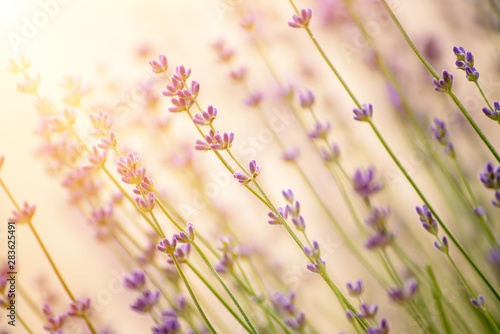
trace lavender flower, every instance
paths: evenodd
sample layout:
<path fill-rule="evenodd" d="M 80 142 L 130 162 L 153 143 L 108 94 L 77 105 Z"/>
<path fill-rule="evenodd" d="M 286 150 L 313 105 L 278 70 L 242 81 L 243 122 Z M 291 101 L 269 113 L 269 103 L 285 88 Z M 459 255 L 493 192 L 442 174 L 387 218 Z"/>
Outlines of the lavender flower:
<path fill-rule="evenodd" d="M 208 106 L 206 111 L 205 111 L 200 114 L 196 114 L 194 118 L 193 117 L 193 122 L 198 125 L 204 126 L 208 126 L 212 124 L 213 120 L 217 117 L 217 110 L 216 108 L 212 106 Z"/>
<path fill-rule="evenodd" d="M 436 117 L 435 119 L 434 117 L 434 123 L 431 127 L 431 130 L 436 140 L 443 146 L 445 146 L 445 152 L 453 158 L 454 156 L 455 158 L 455 151 L 453 143 L 449 141 L 449 133 L 446 127 L 446 123 L 440 119 Z"/>
<path fill-rule="evenodd" d="M 356 315 L 360 318 L 373 318 L 376 314 L 378 310 L 378 305 L 375 304 L 371 305 L 364 303 L 360 304 L 361 312 Z"/>
<path fill-rule="evenodd" d="M 134 311 L 141 313 L 146 313 L 150 311 L 156 304 L 160 296 L 160 291 L 158 290 L 154 293 L 148 290 L 144 290 L 142 294 L 135 302 L 131 307 Z"/>
<path fill-rule="evenodd" d="M 358 280 L 354 283 L 348 282 L 347 285 L 348 292 L 350 296 L 354 297 L 358 297 L 362 294 L 364 286 L 362 280 Z"/>
<path fill-rule="evenodd" d="M 368 328 L 367 330 L 367 334 L 388 334 L 389 332 L 389 326 L 387 320 L 384 318 L 383 318 L 380 323 L 379 327 L 375 328 Z"/>
<path fill-rule="evenodd" d="M 493 111 L 486 107 L 485 106 L 482 110 L 485 115 L 489 118 L 493 120 L 498 121 L 500 122 L 500 103 L 496 101 L 493 103 L 494 109 Z"/>
<path fill-rule="evenodd" d="M 370 104 L 363 104 L 361 109 L 354 108 L 353 110 L 354 116 L 353 118 L 358 121 L 371 122 L 373 114 L 373 106 Z"/>
<path fill-rule="evenodd" d="M 321 139 L 326 140 L 327 136 L 331 129 L 331 124 L 328 122 L 324 123 L 317 122 L 315 125 L 314 129 L 310 131 L 311 132 L 307 135 L 312 139 Z"/>
<path fill-rule="evenodd" d="M 298 157 L 300 152 L 298 148 L 296 147 L 292 147 L 292 148 L 288 150 L 283 152 L 282 155 L 283 160 L 290 162 L 295 161 Z"/>
<path fill-rule="evenodd" d="M 299 95 L 299 99 L 300 105 L 304 108 L 311 108 L 315 101 L 315 97 L 313 92 L 310 90 L 306 90 L 308 91 L 302 92 Z"/>
<path fill-rule="evenodd" d="M 359 169 L 356 170 L 354 175 L 352 178 L 352 182 L 355 192 L 357 193 L 366 200 L 371 196 L 383 188 L 382 184 L 376 181 L 375 180 L 375 171 L 373 167 L 369 167 L 366 171 Z"/>
<path fill-rule="evenodd" d="M 393 288 L 390 288 L 388 291 L 389 296 L 391 300 L 399 304 L 405 304 L 406 302 L 414 297 L 416 293 L 418 288 L 418 284 L 416 280 L 415 279 L 411 279 L 406 283 L 404 288 L 397 287 Z"/>
<path fill-rule="evenodd" d="M 394 238 L 394 235 L 390 232 L 384 230 L 376 233 L 375 235 L 371 236 L 365 244 L 365 247 L 372 250 L 375 249 L 383 249 L 389 245 Z"/>
<path fill-rule="evenodd" d="M 458 69 L 462 70 L 466 73 L 466 77 L 468 81 L 477 82 L 479 76 L 479 72 L 475 69 L 474 64 L 474 58 L 471 52 L 466 52 L 463 47 L 454 47 L 453 50 L 457 58 L 455 63 Z"/>
<path fill-rule="evenodd" d="M 437 249 L 446 254 L 448 254 L 449 250 L 449 246 L 448 241 L 446 236 L 443 236 L 441 240 L 440 241 L 436 241 L 434 244 Z"/>
<path fill-rule="evenodd" d="M 294 22 L 288 22 L 288 26 L 295 28 L 306 28 L 309 24 L 310 20 L 312 16 L 312 10 L 310 9 L 302 9 L 301 8 L 300 15 L 298 15 L 294 14 L 292 18 Z"/>
<path fill-rule="evenodd" d="M 481 295 L 480 295 L 476 298 L 478 299 L 471 298 L 470 301 L 473 306 L 477 308 L 485 308 L 486 303 L 484 297 Z"/>
<path fill-rule="evenodd" d="M 444 69 L 442 72 L 442 79 L 438 80 L 437 79 L 433 79 L 433 84 L 435 85 L 434 89 L 439 92 L 446 92 L 446 93 L 451 91 L 453 80 L 453 75 L 448 72 Z"/>
<path fill-rule="evenodd" d="M 146 275 L 145 274 L 142 270 L 135 270 L 129 275 L 124 277 L 124 286 L 129 289 L 136 290 L 140 290 L 144 287 Z"/>
<path fill-rule="evenodd" d="M 166 317 L 163 319 L 163 323 L 159 326 L 152 329 L 152 333 L 155 334 L 179 334 L 181 330 L 181 325 L 177 319 L 178 318 L 172 317 Z"/>
<path fill-rule="evenodd" d="M 483 173 L 480 173 L 480 179 L 484 186 L 488 189 L 498 189 L 500 186 L 500 166 L 495 169 L 495 168 L 492 164 L 488 162 L 486 165 Z"/>
<path fill-rule="evenodd" d="M 384 208 L 380 209 L 378 208 L 374 208 L 371 212 L 370 216 L 365 220 L 366 224 L 373 229 L 377 231 L 385 230 L 387 225 L 387 220 L 390 213 L 390 208 Z"/>
<path fill-rule="evenodd" d="M 438 225 L 432 214 L 426 205 L 423 205 L 422 208 L 416 206 L 416 210 L 420 217 L 420 221 L 422 222 L 422 226 L 430 233 L 434 235 L 437 235 L 438 231 Z"/>

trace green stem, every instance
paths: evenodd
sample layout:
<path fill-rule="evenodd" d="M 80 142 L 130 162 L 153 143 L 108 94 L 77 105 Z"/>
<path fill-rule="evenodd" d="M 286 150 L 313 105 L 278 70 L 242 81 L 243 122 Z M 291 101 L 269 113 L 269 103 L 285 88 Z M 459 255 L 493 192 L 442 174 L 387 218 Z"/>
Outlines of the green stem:
<path fill-rule="evenodd" d="M 256 334 L 257 332 L 244 311 L 238 302 L 235 297 L 221 278 L 217 272 L 211 264 L 208 259 L 203 252 L 195 242 L 190 243 L 192 244 L 202 258 L 213 274 L 228 294 L 233 302 L 236 306 L 242 315 L 244 317 L 245 321 L 251 329 L 252 333 Z"/>
<path fill-rule="evenodd" d="M 252 333 L 252 329 L 246 324 L 244 320 L 240 318 L 240 317 L 236 312 L 214 287 L 203 275 L 200 271 L 196 269 L 197 268 L 190 263 L 192 262 L 187 261 L 186 263 L 189 267 L 199 278 L 215 296 L 224 306 L 231 314 L 242 326 L 248 333 Z"/>
<path fill-rule="evenodd" d="M 442 302 L 442 293 L 439 286 L 432 269 L 430 265 L 427 265 L 426 267 L 428 275 L 431 281 L 433 299 L 434 299 L 436 306 L 440 315 L 444 330 L 445 330 L 446 334 L 451 334 L 452 330 Z"/>
<path fill-rule="evenodd" d="M 475 208 L 479 208 L 479 205 L 475 196 L 469 184 L 469 183 L 465 177 L 456 157 L 452 157 L 456 168 L 459 174 L 460 178 L 464 184 Z M 487 221 L 483 215 L 481 215 L 478 219 L 480 220 L 482 224 L 492 246 L 498 246 L 498 244 L 491 228 Z"/>
<path fill-rule="evenodd" d="M 200 305 L 185 276 L 183 272 L 175 255 L 172 252 L 171 257 L 188 291 L 192 298 L 195 305 L 211 333 L 216 334 L 218 334 L 217 333 L 206 316 Z"/>
<path fill-rule="evenodd" d="M 378 138 L 384 147 L 398 167 L 404 175 L 408 181 L 424 203 L 429 209 L 437 221 L 440 226 L 445 232 L 449 237 L 452 242 L 462 254 L 495 296 L 498 301 L 500 301 L 500 296 L 493 286 L 471 258 L 465 250 L 437 214 L 437 213 L 424 195 L 398 159 L 393 152 L 375 125 L 372 120 L 368 121 L 368 122 Z"/>
<path fill-rule="evenodd" d="M 488 106 L 491 111 L 494 111 L 494 108 L 493 108 L 488 100 L 485 95 L 479 84 L 478 79 L 477 81 L 476 79 L 475 84 Z"/>
<path fill-rule="evenodd" d="M 440 75 L 436 71 L 425 58 L 417 48 L 406 32 L 393 12 L 389 6 L 386 0 L 380 0 L 388 12 L 392 19 L 407 42 L 413 51 L 427 69 L 436 79 L 440 79 Z M 477 134 L 488 148 L 499 164 L 500 162 L 500 156 L 495 149 L 488 139 L 481 130 L 475 121 L 474 121 L 469 113 L 455 95 L 451 89 L 449 92 L 447 92 L 458 107 L 464 116 L 466 118 Z"/>

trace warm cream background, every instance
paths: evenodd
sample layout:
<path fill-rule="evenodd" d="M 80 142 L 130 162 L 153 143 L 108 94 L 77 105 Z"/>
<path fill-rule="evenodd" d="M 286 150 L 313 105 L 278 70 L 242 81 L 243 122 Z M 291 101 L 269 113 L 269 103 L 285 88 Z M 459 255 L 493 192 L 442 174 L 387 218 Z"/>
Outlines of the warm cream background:
<path fill-rule="evenodd" d="M 225 0 L 189 1 L 95 1 L 68 0 L 66 4 L 59 4 L 55 13 L 20 50 L 34 61 L 32 69 L 42 74 L 41 95 L 56 99 L 60 91 L 54 88 L 66 74 L 82 75 L 84 82 L 97 85 L 103 77 L 110 78 L 119 86 L 114 94 L 125 93 L 147 74 L 147 60 L 136 56 L 138 46 L 150 45 L 154 53 L 166 53 L 172 65 L 185 64 L 191 67 L 202 85 L 205 103 L 222 104 L 227 113 L 226 128 L 249 113 L 231 115 L 243 96 L 226 96 L 227 85 L 214 61 L 215 57 L 209 50 L 209 43 L 224 35 L 234 45 L 244 45 L 248 41 L 241 35 L 235 7 L 221 14 L 219 6 L 228 6 Z M 18 201 L 27 200 L 38 205 L 35 223 L 54 258 L 76 295 L 111 296 L 98 317 L 104 323 L 112 324 L 117 333 L 141 333 L 151 325 L 148 318 L 131 313 L 128 306 L 133 297 L 119 288 L 116 277 L 121 276 L 120 266 L 106 249 L 96 246 L 84 221 L 75 210 L 67 207 L 65 191 L 58 185 L 60 181 L 46 176 L 44 162 L 33 157 L 39 142 L 32 132 L 37 125 L 33 99 L 16 91 L 20 76 L 7 73 L 4 66 L 9 58 L 18 56 L 8 39 L 10 34 L 19 32 L 25 19 L 30 21 L 43 10 L 38 1 L 25 0 L 21 2 L 0 2 L 0 133 L 0 153 L 7 157 L 1 174 Z M 452 45 L 461 44 L 474 51 L 477 59 L 485 60 L 477 67 L 498 71 L 498 39 L 495 34 L 471 27 L 476 18 L 465 17 L 463 1 L 443 1 L 438 7 L 432 0 L 422 1 L 400 1 L 400 19 L 417 40 L 435 31 L 446 62 L 437 67 L 453 68 Z M 319 79 L 312 84 L 323 83 L 318 89 L 319 100 L 332 102 L 346 112 L 337 118 L 347 126 L 338 131 L 347 137 L 342 139 L 349 148 L 356 144 L 348 135 L 360 136 L 363 131 L 353 125 L 349 111 L 351 104 L 318 57 L 309 55 L 296 56 L 297 47 L 311 47 L 304 35 L 286 27 L 291 11 L 286 1 L 275 1 L 275 5 L 261 1 L 256 8 L 270 8 L 263 31 L 273 46 L 272 57 L 286 79 L 297 82 L 299 69 L 289 67 L 301 62 L 310 64 Z M 359 55 L 350 60 L 340 56 L 339 45 L 348 41 L 353 32 L 347 29 L 331 33 L 321 32 L 317 35 L 335 60 L 340 70 L 365 100 L 383 104 L 387 102 L 380 95 L 380 88 L 369 83 L 370 70 L 361 66 L 362 59 Z M 46 261 L 26 228 L 21 225 L 18 229 L 20 271 L 19 282 L 39 300 L 39 288 L 35 284 L 36 278 L 42 274 L 50 279 L 51 288 L 59 289 Z M 413 70 L 421 66 L 415 59 L 405 60 L 410 54 L 394 32 L 393 25 L 388 24 L 375 36 L 387 46 L 386 54 L 401 53 L 399 64 Z M 359 269 L 349 272 L 349 260 L 342 257 L 328 259 L 339 268 L 348 268 L 334 271 L 340 282 L 355 278 Z M 405 148 L 397 143 L 398 130 L 390 128 L 392 121 L 377 114 L 377 120 L 398 151 L 404 156 Z M 276 199 L 281 188 L 289 187 L 289 180 L 264 176 Z M 0 192 L 0 220 L 6 221 L 12 207 L 4 194 Z M 474 117 L 488 127 L 479 110 L 477 97 L 467 92 Z M 352 154 L 345 160 L 349 168 L 372 161 L 369 157 Z M 396 170 L 381 151 L 370 156 L 380 156 L 376 163 L 379 169 Z M 265 71 L 260 61 L 255 61 L 253 79 L 258 85 L 271 79 L 258 77 Z M 388 195 L 415 197 L 404 185 Z M 20 299 L 18 310 L 31 320 L 35 319 Z M 243 52 L 242 59 L 250 62 L 257 57 L 255 53 Z M 104 105 L 111 105 L 116 99 L 116 95 L 102 98 Z M 269 162 L 266 168 L 272 176 L 281 174 Z M 246 131 L 250 122 L 237 123 L 234 127 Z M 1 223 L 0 232 L 3 253 L 5 229 Z M 466 86 L 460 72 L 460 83 L 456 86 L 460 91 Z M 498 90 L 498 83 L 489 90 L 493 99 Z M 37 333 L 41 333 L 41 323 L 32 320 Z M 372 137 L 368 137 L 376 152 L 380 149 Z M 270 89 L 273 84 L 263 84 L 262 90 Z M 415 203 L 409 203 L 405 209 L 411 210 Z M 471 166 L 473 172 L 482 164 Z M 294 252 L 295 264 L 300 256 Z M 488 131 L 492 135 L 499 137 L 494 130 Z M 13 333 L 24 333 L 19 327 Z M 321 233 L 311 226 L 312 233 Z M 235 185 L 231 190 L 241 193 Z M 263 232 L 254 231 L 260 238 Z M 319 111 L 324 117 L 329 112 Z M 219 80 L 224 88 L 218 89 Z M 6 327 L 1 319 L 0 328 Z M 314 215 L 314 210 L 309 209 L 309 214 Z M 275 153 L 262 154 L 267 157 Z"/>

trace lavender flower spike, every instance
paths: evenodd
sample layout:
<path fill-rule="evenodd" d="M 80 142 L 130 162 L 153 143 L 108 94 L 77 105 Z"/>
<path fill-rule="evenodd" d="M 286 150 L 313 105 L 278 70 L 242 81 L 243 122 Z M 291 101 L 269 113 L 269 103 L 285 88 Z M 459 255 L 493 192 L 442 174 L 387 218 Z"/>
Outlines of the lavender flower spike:
<path fill-rule="evenodd" d="M 362 294 L 363 290 L 363 284 L 362 280 L 358 280 L 354 283 L 348 282 L 347 285 L 348 292 L 350 296 L 354 297 L 358 297 Z"/>
<path fill-rule="evenodd" d="M 372 195 L 382 189 L 383 185 L 380 183 L 374 180 L 375 175 L 375 171 L 373 167 L 369 167 L 366 171 L 359 169 L 356 170 L 354 175 L 352 178 L 352 182 L 355 192 L 357 193 L 365 199 L 367 199 Z"/>
<path fill-rule="evenodd" d="M 477 299 L 471 298 L 470 301 L 473 306 L 477 308 L 484 308 L 486 303 L 484 297 L 481 295 L 479 295 Z"/>
<path fill-rule="evenodd" d="M 135 311 L 141 313 L 146 313 L 150 311 L 156 304 L 160 296 L 160 291 L 158 290 L 154 293 L 148 290 L 145 290 L 142 296 L 137 299 L 136 302 L 130 307 Z"/>
<path fill-rule="evenodd" d="M 441 145 L 445 146 L 445 152 L 453 158 L 454 156 L 455 158 L 455 152 L 453 143 L 449 141 L 449 133 L 446 127 L 446 123 L 442 120 L 436 117 L 435 119 L 434 117 L 434 123 L 431 127 L 431 130 L 435 138 Z"/>
<path fill-rule="evenodd" d="M 496 101 L 495 101 L 493 105 L 494 109 L 493 111 L 486 107 L 485 106 L 482 110 L 485 115 L 489 118 L 496 121 L 500 121 L 500 103 Z"/>
<path fill-rule="evenodd" d="M 146 277 L 144 272 L 140 270 L 135 270 L 129 275 L 124 277 L 124 286 L 129 289 L 136 290 L 141 290 L 145 283 L 145 279 Z"/>
<path fill-rule="evenodd" d="M 358 121 L 361 121 L 370 122 L 372 118 L 373 114 L 373 106 L 370 104 L 363 104 L 362 108 L 361 110 L 356 108 L 353 109 L 354 116 L 353 118 Z"/>
<path fill-rule="evenodd" d="M 442 79 L 438 80 L 437 79 L 433 79 L 433 84 L 435 85 L 434 89 L 439 92 L 450 92 L 452 87 L 453 79 L 453 75 L 448 72 L 444 69 L 442 72 Z"/>
<path fill-rule="evenodd" d="M 298 15 L 294 14 L 292 18 L 294 22 L 288 22 L 288 26 L 295 28 L 304 28 L 308 27 L 308 25 L 312 16 L 312 10 L 310 9 L 301 9 L 300 14 L 301 15 Z"/>
<path fill-rule="evenodd" d="M 438 225 L 432 214 L 426 205 L 423 205 L 422 208 L 416 206 L 416 210 L 420 217 L 420 221 L 422 222 L 422 226 L 430 233 L 434 235 L 437 235 L 438 231 Z"/>

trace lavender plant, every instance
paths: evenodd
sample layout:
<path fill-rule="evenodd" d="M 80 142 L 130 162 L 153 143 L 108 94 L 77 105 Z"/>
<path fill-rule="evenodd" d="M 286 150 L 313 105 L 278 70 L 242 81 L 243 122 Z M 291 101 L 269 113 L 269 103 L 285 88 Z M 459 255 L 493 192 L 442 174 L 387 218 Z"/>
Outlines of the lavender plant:
<path fill-rule="evenodd" d="M 0 156 L 0 185 L 13 214 L 5 219 L 30 232 L 63 292 L 50 299 L 19 280 L 16 295 L 9 293 L 9 269 L 5 261 L 0 274 L 1 306 L 17 305 L 16 318 L 28 333 L 127 333 L 128 319 L 136 319 L 143 325 L 141 331 L 159 334 L 200 333 L 500 333 L 500 249 L 496 219 L 500 202 L 500 156 L 496 150 L 496 125 L 486 119 L 500 122 L 500 104 L 487 98 L 496 93 L 482 88 L 482 60 L 460 46 L 442 46 L 457 61 L 447 61 L 440 75 L 434 68 L 432 54 L 418 47 L 399 21 L 396 8 L 384 0 L 318 0 L 305 9 L 288 0 L 280 7 L 276 32 L 265 29 L 271 9 L 251 2 L 239 2 L 229 14 L 241 23 L 237 38 L 246 40 L 239 51 L 220 38 L 208 46 L 218 62 L 216 76 L 206 71 L 224 94 L 213 98 L 213 87 L 201 69 L 170 61 L 163 46 L 149 61 L 150 79 L 139 86 L 142 98 L 124 118 L 106 102 L 95 99 L 79 77 L 66 77 L 62 84 L 63 98 L 56 102 L 42 94 L 43 82 L 25 56 L 9 60 L 8 70 L 21 76 L 17 90 L 35 100 L 40 124 L 36 132 L 41 144 L 39 152 L 50 173 L 67 193 L 69 208 L 79 213 L 94 241 L 124 273 L 120 278 L 128 314 L 99 314 L 99 300 L 85 289 L 77 293 L 64 277 L 78 268 L 59 265 L 52 254 L 57 245 L 47 245 L 37 226 L 36 205 L 16 200 L 18 181 L 8 177 L 9 157 Z M 331 50 L 330 33 L 348 34 L 345 28 L 358 29 L 365 49 L 361 51 L 371 74 L 361 79 L 375 91 L 376 96 L 351 83 L 359 79 Z M 426 73 L 397 69 L 394 57 L 368 28 L 371 9 L 383 14 L 396 44 L 412 55 L 405 62 L 420 60 Z M 270 35 L 289 34 L 290 61 L 299 63 L 298 55 L 306 55 L 322 75 L 311 78 L 294 67 L 277 63 Z M 462 80 L 475 83 L 465 91 L 480 96 L 483 115 L 462 103 L 455 90 Z M 471 128 L 460 131 L 440 115 L 440 104 L 449 104 Z M 408 153 L 424 146 L 424 156 L 416 168 L 407 162 Z M 390 88 L 385 101 L 377 86 L 382 80 Z M 333 94 L 350 99 L 345 104 L 328 99 Z M 433 103 L 424 112 L 422 96 Z"/>

